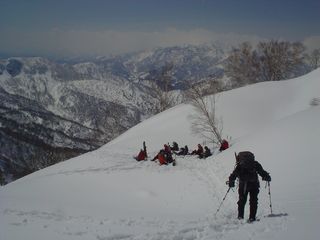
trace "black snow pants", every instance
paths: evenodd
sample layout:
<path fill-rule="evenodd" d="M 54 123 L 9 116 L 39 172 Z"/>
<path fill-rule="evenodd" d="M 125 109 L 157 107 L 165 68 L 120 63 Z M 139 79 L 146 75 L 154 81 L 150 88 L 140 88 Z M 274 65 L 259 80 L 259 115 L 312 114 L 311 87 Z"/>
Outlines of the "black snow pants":
<path fill-rule="evenodd" d="M 239 183 L 239 187 L 238 191 L 239 195 L 239 199 L 237 203 L 238 205 L 238 218 L 244 218 L 244 214 L 245 206 L 247 201 L 248 193 L 250 196 L 250 212 L 249 219 L 255 219 L 256 217 L 257 210 L 258 204 L 259 184 L 259 182 L 248 182 L 240 181 Z"/>

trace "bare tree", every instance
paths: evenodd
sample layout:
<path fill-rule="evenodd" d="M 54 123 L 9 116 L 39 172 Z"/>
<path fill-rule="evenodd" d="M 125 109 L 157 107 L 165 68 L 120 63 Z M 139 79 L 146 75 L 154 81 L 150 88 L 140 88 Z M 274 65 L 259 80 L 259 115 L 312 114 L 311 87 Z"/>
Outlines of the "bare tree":
<path fill-rule="evenodd" d="M 271 40 L 273 41 L 259 43 L 258 48 L 259 59 L 261 63 L 260 66 L 261 67 L 259 77 L 261 81 L 276 81 L 290 78 L 295 76 L 296 70 L 303 64 L 305 48 L 302 43 L 298 42 L 291 43 L 286 41 L 280 41 L 282 42 Z"/>
<path fill-rule="evenodd" d="M 247 84 L 252 83 L 257 81 L 260 68 L 257 53 L 253 49 L 250 43 L 246 42 L 240 45 L 239 48 L 234 48 L 225 63 L 225 72 L 227 76 L 229 76 L 234 83 L 235 86 L 242 86 Z"/>
<path fill-rule="evenodd" d="M 208 96 L 204 96 L 202 88 L 197 84 L 192 84 L 185 94 L 186 99 L 193 105 L 194 109 L 195 107 L 196 114 L 190 115 L 192 122 L 192 129 L 193 133 L 198 134 L 211 142 L 215 145 L 220 145 L 222 141 L 222 134 L 223 124 L 222 119 L 217 117 L 216 112 L 216 94 Z"/>
<path fill-rule="evenodd" d="M 314 50 L 313 50 L 311 54 L 307 57 L 309 62 L 309 64 L 311 67 L 311 69 L 317 69 L 320 65 L 320 49 L 316 49 Z"/>
<path fill-rule="evenodd" d="M 154 109 L 154 112 L 157 113 L 161 112 L 173 106 L 174 98 L 171 90 L 172 86 L 172 75 L 173 67 L 174 67 L 173 63 L 167 63 L 166 65 L 162 67 L 159 77 L 157 77 L 155 81 L 152 82 L 152 87 L 155 93 L 155 97 L 157 101 L 157 103 Z"/>
<path fill-rule="evenodd" d="M 304 62 L 304 53 L 305 49 L 302 43 L 298 42 L 276 41 L 273 40 L 268 42 L 260 42 L 255 50 L 253 49 L 249 43 L 244 43 L 239 46 L 240 47 L 233 50 L 225 63 L 225 74 L 234 82 L 235 86 L 242 86 L 246 84 L 264 81 L 273 81 L 282 80 L 297 76 L 301 73 L 301 68 Z"/>

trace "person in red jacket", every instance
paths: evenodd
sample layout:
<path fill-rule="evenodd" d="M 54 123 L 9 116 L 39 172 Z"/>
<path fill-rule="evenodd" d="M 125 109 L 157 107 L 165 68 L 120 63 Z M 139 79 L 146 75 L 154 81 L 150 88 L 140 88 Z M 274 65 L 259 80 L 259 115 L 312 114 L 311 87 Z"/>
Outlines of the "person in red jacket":
<path fill-rule="evenodd" d="M 160 152 L 157 157 L 159 161 L 160 166 L 161 165 L 168 164 L 168 162 L 166 158 L 166 156 L 164 151 L 160 151 Z"/>
<path fill-rule="evenodd" d="M 153 161 L 158 160 L 160 165 L 162 165 L 172 163 L 175 165 L 175 161 L 172 156 L 172 152 L 170 146 L 166 144 L 164 144 L 164 148 L 160 150 L 158 154 L 150 161 Z"/>
<path fill-rule="evenodd" d="M 147 160 L 148 156 L 147 155 L 147 150 L 146 145 L 144 140 L 143 145 L 143 149 L 140 150 L 139 154 L 135 157 L 134 158 L 138 161 Z"/>
<path fill-rule="evenodd" d="M 146 155 L 145 151 L 141 149 L 138 155 L 139 156 L 137 156 L 134 158 L 138 161 L 146 160 Z"/>
<path fill-rule="evenodd" d="M 222 140 L 221 145 L 219 150 L 220 152 L 225 150 L 229 148 L 229 144 L 227 140 L 223 139 L 225 140 Z"/>
<path fill-rule="evenodd" d="M 165 150 L 161 149 L 157 155 L 150 161 L 153 161 L 158 160 L 160 165 L 168 164 L 168 160 L 167 162 Z"/>

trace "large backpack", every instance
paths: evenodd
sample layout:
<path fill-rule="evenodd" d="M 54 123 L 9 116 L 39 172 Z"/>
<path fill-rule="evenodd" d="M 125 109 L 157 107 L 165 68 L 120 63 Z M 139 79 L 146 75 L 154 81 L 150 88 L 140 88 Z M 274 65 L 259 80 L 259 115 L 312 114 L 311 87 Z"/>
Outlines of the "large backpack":
<path fill-rule="evenodd" d="M 237 156 L 236 155 L 237 162 L 237 166 L 241 167 L 240 168 L 239 176 L 242 181 L 245 181 L 254 182 L 258 181 L 258 177 L 256 171 L 255 157 L 253 153 L 249 151 L 242 151 L 244 152 L 239 152 Z"/>
<path fill-rule="evenodd" d="M 249 151 L 242 151 L 244 152 L 239 152 L 237 156 L 236 154 L 237 165 L 238 165 L 244 168 L 250 168 L 254 167 L 254 165 L 255 157 L 253 153 Z"/>

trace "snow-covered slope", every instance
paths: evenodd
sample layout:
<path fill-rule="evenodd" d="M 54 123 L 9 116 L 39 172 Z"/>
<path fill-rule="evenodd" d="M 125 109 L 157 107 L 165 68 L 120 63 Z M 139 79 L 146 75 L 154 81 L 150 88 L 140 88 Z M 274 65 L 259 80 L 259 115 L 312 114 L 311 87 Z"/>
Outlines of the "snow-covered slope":
<path fill-rule="evenodd" d="M 280 239 L 317 239 L 319 235 L 317 227 L 320 219 L 320 181 L 318 170 L 320 166 L 319 140 L 320 130 L 320 106 L 310 106 L 310 101 L 314 98 L 319 98 L 320 80 L 320 68 L 308 75 L 287 81 L 262 83 L 221 93 L 218 99 L 218 112 L 223 117 L 225 135 L 232 136 L 233 144 L 231 148 L 204 161 L 190 156 L 177 158 L 177 166 L 161 166 L 151 161 L 137 162 L 132 158 L 138 151 L 145 139 L 151 157 L 167 142 L 177 141 L 181 145 L 187 144 L 190 150 L 203 140 L 191 134 L 189 114 L 193 112 L 192 106 L 180 105 L 153 117 L 132 128 L 111 142 L 97 150 L 37 172 L 5 186 L 0 189 L 0 239 L 93 239 L 104 240 L 115 239 Z M 234 151 L 250 150 L 254 152 L 257 159 L 272 176 L 271 188 L 273 211 L 278 217 L 263 217 L 270 213 L 268 191 L 261 182 L 258 216 L 261 220 L 253 224 L 247 224 L 236 219 L 237 192 L 230 192 L 219 213 L 213 216 L 227 189 L 225 182 L 234 165 Z"/>

